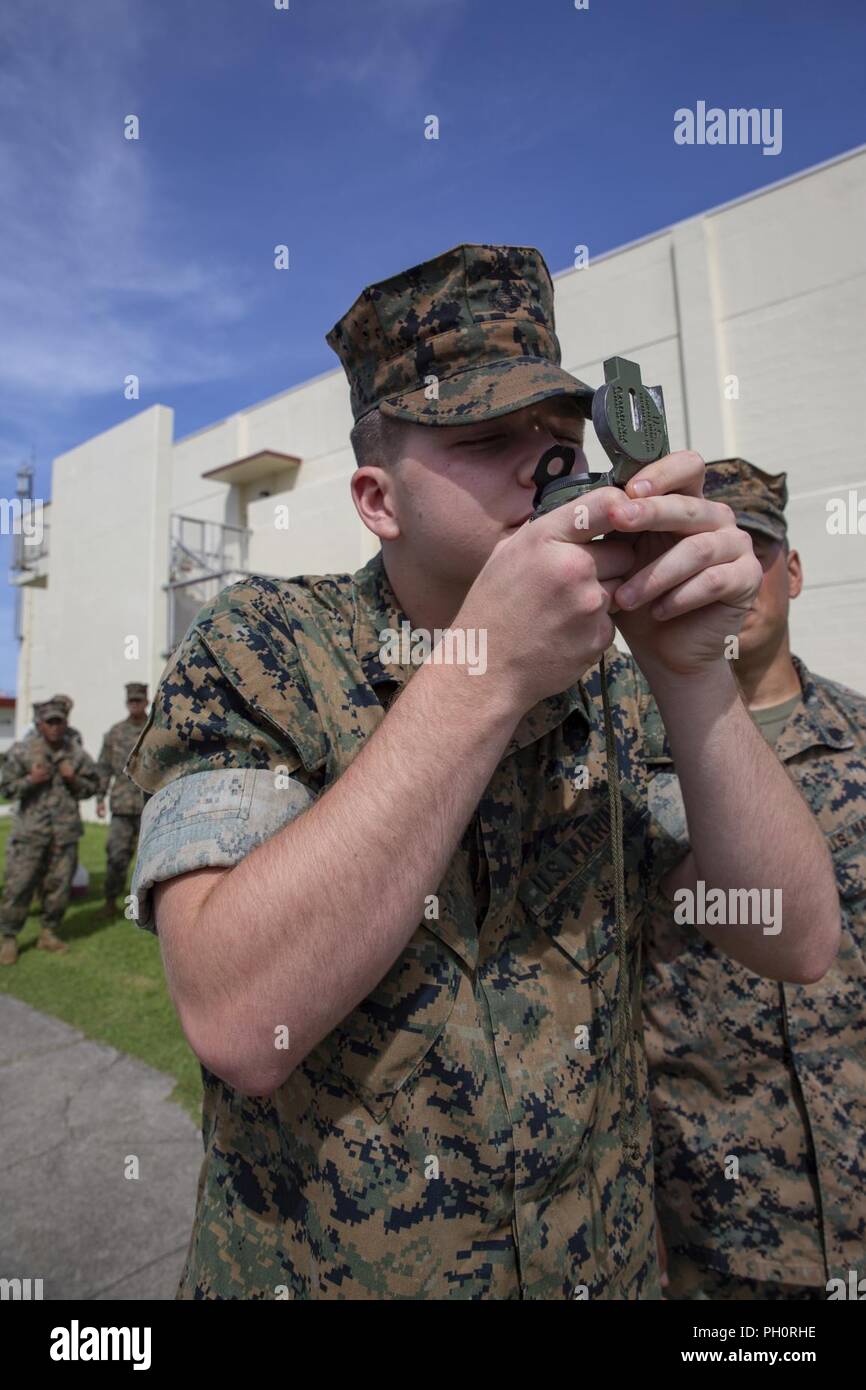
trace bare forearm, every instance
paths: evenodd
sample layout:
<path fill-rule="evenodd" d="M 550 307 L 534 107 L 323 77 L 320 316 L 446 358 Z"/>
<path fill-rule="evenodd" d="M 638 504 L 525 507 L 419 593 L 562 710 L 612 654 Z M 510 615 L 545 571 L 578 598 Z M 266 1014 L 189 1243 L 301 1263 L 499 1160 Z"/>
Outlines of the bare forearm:
<path fill-rule="evenodd" d="M 174 935 L 168 967 L 175 999 L 185 998 L 190 1014 L 207 1021 L 207 1032 L 228 1058 L 246 1058 L 253 1077 L 273 1072 L 274 1086 L 382 979 L 423 919 L 426 896 L 435 893 L 465 828 L 508 742 L 518 717 L 485 682 L 485 699 L 479 701 L 472 677 L 458 667 L 424 666 L 418 670 L 379 728 L 349 768 L 310 809 L 228 871 L 222 871 L 191 922 Z M 275 1029 L 284 1024 L 289 1030 L 289 1049 L 274 1049 Z"/>
<path fill-rule="evenodd" d="M 695 922 L 706 937 L 749 968 L 772 979 L 817 979 L 829 966 L 838 944 L 839 910 L 835 881 L 825 839 L 804 800 L 754 724 L 740 697 L 727 664 L 703 676 L 689 678 L 677 685 L 660 684 L 655 692 L 666 727 L 685 802 L 692 855 L 670 879 L 667 888 L 693 887 L 699 878 L 708 888 L 766 890 L 764 901 L 781 911 L 772 922 L 719 925 Z"/>

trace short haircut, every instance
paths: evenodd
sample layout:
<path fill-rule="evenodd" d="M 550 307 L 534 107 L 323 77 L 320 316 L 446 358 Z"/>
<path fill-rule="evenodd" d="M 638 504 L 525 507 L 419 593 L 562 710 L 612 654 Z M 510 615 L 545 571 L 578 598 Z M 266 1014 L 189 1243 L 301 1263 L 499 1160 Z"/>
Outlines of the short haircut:
<path fill-rule="evenodd" d="M 376 407 L 361 418 L 351 431 L 350 440 L 358 467 L 373 465 L 388 467 L 399 459 L 402 442 L 407 430 L 405 422 L 385 415 Z"/>
<path fill-rule="evenodd" d="M 756 536 L 765 542 L 771 540 L 782 546 L 784 554 L 787 556 L 790 550 L 790 544 L 787 534 L 780 540 L 769 536 L 766 532 L 747 527 L 742 527 L 752 539 Z"/>

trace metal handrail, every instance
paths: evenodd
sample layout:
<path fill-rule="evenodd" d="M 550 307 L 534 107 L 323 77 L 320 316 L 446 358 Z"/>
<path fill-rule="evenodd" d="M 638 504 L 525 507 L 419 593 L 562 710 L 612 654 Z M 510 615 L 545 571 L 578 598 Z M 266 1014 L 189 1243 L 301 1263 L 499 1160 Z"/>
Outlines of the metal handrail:
<path fill-rule="evenodd" d="M 171 517 L 172 521 L 181 521 L 200 526 L 214 526 L 226 531 L 234 531 L 244 534 L 249 534 L 249 528 L 227 523 L 188 516 L 180 513 L 171 513 Z"/>
<path fill-rule="evenodd" d="M 161 587 L 166 591 L 173 589 L 206 583 L 211 580 L 224 578 L 228 575 L 235 575 L 243 579 L 257 572 L 244 569 L 228 568 L 218 572 L 208 572 L 183 580 L 170 580 Z"/>

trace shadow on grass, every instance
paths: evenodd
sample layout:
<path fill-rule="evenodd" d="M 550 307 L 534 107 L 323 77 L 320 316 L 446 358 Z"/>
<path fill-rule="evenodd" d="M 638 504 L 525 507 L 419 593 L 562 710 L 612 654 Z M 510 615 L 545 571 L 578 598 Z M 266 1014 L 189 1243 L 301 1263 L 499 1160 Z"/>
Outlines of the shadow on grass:
<path fill-rule="evenodd" d="M 104 900 L 93 900 L 89 899 L 78 899 L 73 906 L 78 908 L 74 915 L 68 913 L 62 929 L 63 939 L 69 943 L 109 931 L 112 926 L 125 921 L 122 913 L 112 920 L 106 920 L 101 916 Z M 131 929 L 134 924 L 128 923 Z"/>

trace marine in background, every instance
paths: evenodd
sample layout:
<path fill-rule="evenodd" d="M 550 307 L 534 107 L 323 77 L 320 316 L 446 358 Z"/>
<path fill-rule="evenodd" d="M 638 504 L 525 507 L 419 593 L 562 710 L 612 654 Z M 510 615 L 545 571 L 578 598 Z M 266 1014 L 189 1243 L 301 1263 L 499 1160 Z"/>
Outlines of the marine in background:
<path fill-rule="evenodd" d="M 67 908 L 78 855 L 78 841 L 84 830 L 77 803 L 97 793 L 100 777 L 95 764 L 79 742 L 70 736 L 65 708 L 51 701 L 34 706 L 34 730 L 10 748 L 0 774 L 0 793 L 18 802 L 6 850 L 5 885 L 0 907 L 0 965 L 13 966 L 18 960 L 17 936 L 25 923 L 34 893 L 41 892 L 41 930 L 36 947 L 62 955 L 68 948 L 57 934 Z"/>
<path fill-rule="evenodd" d="M 105 902 L 100 915 L 110 921 L 121 914 L 116 900 L 124 894 L 128 869 L 137 846 L 144 795 L 124 772 L 124 765 L 147 720 L 147 685 L 137 682 L 126 683 L 127 717 L 112 726 L 105 735 L 97 764 L 100 778 L 99 794 L 96 805 L 97 816 L 103 820 L 106 815 L 106 794 L 111 817 L 106 852 Z"/>
<path fill-rule="evenodd" d="M 837 1280 L 866 1273 L 866 736 L 866 696 L 810 670 L 790 649 L 789 605 L 801 593 L 803 574 L 799 553 L 788 545 L 786 474 L 771 475 L 738 458 L 706 465 L 705 496 L 731 506 L 739 525 L 749 533 L 765 574 L 756 600 L 741 629 L 734 671 L 754 721 L 801 791 L 823 831 L 832 856 L 842 912 L 842 941 L 837 958 L 818 984 L 790 984 L 759 977 L 721 952 L 694 928 L 674 925 L 671 906 L 659 903 L 651 918 L 644 986 L 645 1026 L 655 1144 L 658 1212 L 668 1254 L 669 1296 L 682 1299 L 832 1299 Z M 679 784 L 659 722 L 648 729 L 648 760 L 655 770 L 649 804 L 672 837 L 688 848 L 688 830 Z"/>

